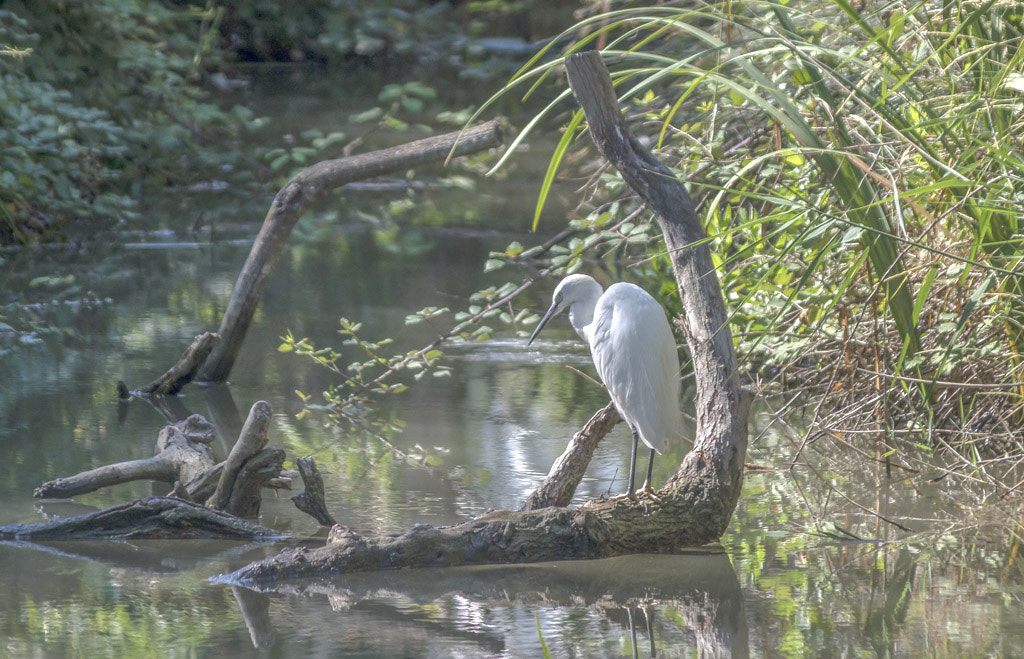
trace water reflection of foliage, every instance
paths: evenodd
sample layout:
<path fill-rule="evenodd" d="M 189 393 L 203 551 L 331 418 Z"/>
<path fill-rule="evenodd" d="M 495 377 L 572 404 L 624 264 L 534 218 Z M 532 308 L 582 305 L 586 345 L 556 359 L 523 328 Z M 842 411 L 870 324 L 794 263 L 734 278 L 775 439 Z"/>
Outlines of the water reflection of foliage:
<path fill-rule="evenodd" d="M 144 572 L 115 570 L 112 583 L 108 581 L 108 568 L 101 565 L 78 563 L 64 573 L 63 579 L 47 579 L 53 591 L 41 595 L 36 588 L 10 587 L 2 617 L 2 628 L 6 641 L 6 650 L 14 656 L 112 656 L 157 657 L 188 654 L 190 650 L 208 645 L 211 639 L 237 630 L 242 622 L 229 589 L 208 587 L 202 577 L 193 576 L 156 580 Z M 26 564 L 26 573 L 35 572 Z"/>
<path fill-rule="evenodd" d="M 736 520 L 722 542 L 730 549 L 743 587 L 755 601 L 751 622 L 752 634 L 762 636 L 752 646 L 779 647 L 784 656 L 858 653 L 868 643 L 872 653 L 887 656 L 926 646 L 943 655 L 1018 653 L 1024 648 L 1024 638 L 1006 636 L 1001 621 L 1007 608 L 1019 611 L 1019 605 L 1002 598 L 1008 584 L 1024 582 L 1024 573 L 1015 559 L 1020 533 L 1011 506 L 1001 513 L 963 517 L 963 503 L 939 491 L 920 493 L 907 481 L 886 482 L 885 468 L 828 470 L 816 463 L 817 473 L 804 462 L 791 471 L 771 471 L 749 476 L 736 512 Z M 784 463 L 785 445 L 765 437 L 752 455 Z M 906 533 L 883 518 L 915 527 L 915 534 Z M 961 621 L 957 627 L 949 627 L 949 620 Z M 848 498 L 835 494 L 841 488 Z"/>

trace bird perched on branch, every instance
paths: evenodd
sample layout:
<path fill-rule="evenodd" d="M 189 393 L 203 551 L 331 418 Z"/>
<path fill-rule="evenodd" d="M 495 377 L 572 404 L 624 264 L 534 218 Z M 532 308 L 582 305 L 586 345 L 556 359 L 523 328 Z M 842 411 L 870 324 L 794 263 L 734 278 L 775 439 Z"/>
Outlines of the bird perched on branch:
<path fill-rule="evenodd" d="M 682 419 L 679 406 L 680 386 L 680 366 L 675 341 L 664 310 L 653 297 L 638 286 L 628 283 L 615 283 L 605 291 L 591 276 L 576 274 L 564 278 L 554 290 L 552 303 L 528 341 L 529 346 L 546 324 L 563 310 L 568 309 L 570 322 L 578 335 L 588 343 L 597 372 L 608 391 L 620 415 L 629 425 L 633 437 L 627 495 L 633 495 L 635 466 L 639 438 L 650 450 L 647 474 L 642 490 L 650 494 L 654 454 L 664 451 L 666 441 L 682 435 Z"/>

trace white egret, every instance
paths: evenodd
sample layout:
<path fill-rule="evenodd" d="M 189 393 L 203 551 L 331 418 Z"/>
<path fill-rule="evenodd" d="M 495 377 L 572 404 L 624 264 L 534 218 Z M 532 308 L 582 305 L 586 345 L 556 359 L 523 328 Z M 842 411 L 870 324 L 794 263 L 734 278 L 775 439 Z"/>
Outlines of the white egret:
<path fill-rule="evenodd" d="M 674 338 L 664 311 L 654 298 L 638 286 L 628 283 L 615 283 L 605 291 L 591 276 L 576 274 L 564 278 L 554 290 L 552 303 L 526 344 L 530 345 L 550 319 L 568 308 L 571 326 L 590 346 L 593 362 L 617 409 L 630 428 L 633 437 L 627 495 L 633 493 L 638 437 L 651 450 L 643 492 L 650 492 L 654 454 L 664 451 L 665 441 L 682 435 L 682 420 L 679 406 L 680 386 L 679 374 L 680 366 Z"/>

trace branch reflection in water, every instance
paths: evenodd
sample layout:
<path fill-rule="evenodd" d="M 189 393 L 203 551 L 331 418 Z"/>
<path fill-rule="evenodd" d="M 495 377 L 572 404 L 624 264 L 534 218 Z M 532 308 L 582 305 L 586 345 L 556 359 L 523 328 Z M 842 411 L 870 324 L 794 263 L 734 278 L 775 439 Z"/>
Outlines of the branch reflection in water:
<path fill-rule="evenodd" d="M 289 627 L 289 634 L 303 635 L 303 626 L 312 634 L 345 636 L 349 626 L 372 624 L 383 629 L 398 622 L 414 623 L 426 634 L 467 643 L 486 653 L 506 652 L 507 636 L 485 624 L 461 624 L 452 612 L 439 616 L 410 615 L 409 610 L 421 611 L 426 607 L 444 607 L 443 600 L 458 598 L 468 607 L 490 609 L 515 606 L 584 607 L 602 619 L 628 632 L 638 656 L 655 656 L 655 650 L 669 647 L 658 636 L 671 628 L 675 646 L 680 635 L 703 657 L 746 657 L 749 653 L 747 624 L 741 588 L 729 557 L 720 547 L 672 555 L 638 555 L 591 561 L 391 571 L 349 574 L 335 580 L 308 582 L 282 582 L 264 587 L 263 594 L 233 587 L 247 625 L 255 646 L 262 650 L 274 635 L 271 623 Z M 288 620 L 265 615 L 258 598 L 273 594 L 288 595 Z M 311 610 L 293 599 L 327 597 L 336 618 L 329 621 L 316 618 Z M 544 634 L 548 647 L 584 645 L 589 639 L 564 628 L 552 638 L 549 629 Z M 643 613 L 644 621 L 633 613 L 636 608 Z M 636 625 L 641 625 L 639 646 Z M 544 611 L 539 612 L 540 621 L 544 625 Z M 669 613 L 658 617 L 658 610 Z"/>

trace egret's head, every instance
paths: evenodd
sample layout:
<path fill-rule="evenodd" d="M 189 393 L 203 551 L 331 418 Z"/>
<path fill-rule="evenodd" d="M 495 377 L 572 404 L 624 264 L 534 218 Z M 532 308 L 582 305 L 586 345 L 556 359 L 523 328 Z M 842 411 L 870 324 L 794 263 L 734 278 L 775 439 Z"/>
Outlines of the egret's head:
<path fill-rule="evenodd" d="M 581 303 L 587 306 L 589 314 L 592 314 L 593 308 L 603 291 L 600 285 L 591 276 L 580 274 L 566 276 L 558 285 L 553 292 L 551 305 L 529 339 L 527 345 L 530 345 L 549 320 L 575 304 Z"/>

